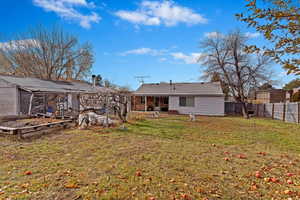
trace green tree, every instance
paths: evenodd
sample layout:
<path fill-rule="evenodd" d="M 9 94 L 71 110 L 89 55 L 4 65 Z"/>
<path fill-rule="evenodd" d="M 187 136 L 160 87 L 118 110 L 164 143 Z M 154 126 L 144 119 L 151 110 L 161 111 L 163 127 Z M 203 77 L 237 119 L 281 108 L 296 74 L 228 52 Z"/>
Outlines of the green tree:
<path fill-rule="evenodd" d="M 292 90 L 292 89 L 300 87 L 300 79 L 298 78 L 296 79 L 295 79 L 284 85 L 283 89 L 288 90 Z"/>
<path fill-rule="evenodd" d="M 267 0 L 263 1 L 255 0 L 247 0 L 248 4 L 246 5 L 247 9 L 247 12 L 238 14 L 236 15 L 240 21 L 246 22 L 248 26 L 253 27 L 259 32 L 263 34 L 266 39 L 270 41 L 270 46 L 264 47 L 261 49 L 254 45 L 251 45 L 245 48 L 249 52 L 251 52 L 263 50 L 264 54 L 272 57 L 276 62 L 281 64 L 286 69 L 288 74 L 292 73 L 300 75 L 300 36 L 300 4 L 298 0 Z"/>

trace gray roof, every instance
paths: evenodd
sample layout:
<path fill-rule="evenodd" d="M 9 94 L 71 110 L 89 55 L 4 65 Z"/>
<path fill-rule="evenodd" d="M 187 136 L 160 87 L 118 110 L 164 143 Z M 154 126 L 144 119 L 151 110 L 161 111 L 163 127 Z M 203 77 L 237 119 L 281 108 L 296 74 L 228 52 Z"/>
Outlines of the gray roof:
<path fill-rule="evenodd" d="M 210 96 L 224 96 L 221 86 L 222 85 L 218 82 L 204 83 L 199 82 L 196 82 L 192 83 L 172 83 L 172 85 L 168 83 L 161 83 L 143 84 L 140 86 L 134 94 L 138 96 L 152 95 L 155 96 L 164 95 L 168 96 L 175 95 L 189 95 Z"/>
<path fill-rule="evenodd" d="M 11 85 L 14 85 L 25 90 L 29 90 L 35 92 L 46 92 L 67 93 L 93 93 L 106 92 L 110 92 L 114 91 L 108 88 L 98 86 L 94 87 L 90 84 L 85 82 L 78 82 L 60 81 L 44 80 L 36 78 L 26 78 L 16 77 L 12 76 L 0 75 L 0 80 L 2 80 Z"/>

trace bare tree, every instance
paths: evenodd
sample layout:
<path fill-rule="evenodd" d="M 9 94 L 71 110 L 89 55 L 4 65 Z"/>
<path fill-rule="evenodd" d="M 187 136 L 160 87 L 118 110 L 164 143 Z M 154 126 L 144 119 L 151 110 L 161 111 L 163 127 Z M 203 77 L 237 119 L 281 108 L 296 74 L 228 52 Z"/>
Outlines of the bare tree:
<path fill-rule="evenodd" d="M 93 63 L 93 57 L 91 45 L 87 43 L 82 45 L 79 44 L 77 37 L 69 34 L 59 27 L 55 27 L 50 30 L 40 26 L 31 30 L 27 33 L 18 35 L 16 39 L 2 45 L 0 49 L 0 54 L 3 54 L 10 63 L 8 71 L 12 72 L 16 75 L 24 77 L 35 77 L 43 79 L 56 80 L 82 80 L 88 76 Z"/>
<path fill-rule="evenodd" d="M 248 92 L 250 88 L 255 88 L 263 83 L 271 80 L 272 71 L 270 69 L 271 59 L 263 54 L 248 54 L 243 51 L 246 45 L 247 38 L 238 30 L 227 35 L 217 34 L 213 37 L 206 38 L 201 42 L 201 46 L 206 55 L 203 60 L 204 71 L 205 77 L 211 77 L 217 72 L 222 80 L 229 88 L 230 94 L 234 97 L 237 102 L 242 103 L 243 117 L 249 118 L 246 104 Z"/>

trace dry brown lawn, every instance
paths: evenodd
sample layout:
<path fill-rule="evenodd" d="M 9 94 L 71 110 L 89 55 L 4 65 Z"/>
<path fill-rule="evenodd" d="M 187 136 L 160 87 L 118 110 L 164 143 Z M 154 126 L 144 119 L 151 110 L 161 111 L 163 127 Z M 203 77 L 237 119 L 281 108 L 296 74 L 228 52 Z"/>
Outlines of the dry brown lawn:
<path fill-rule="evenodd" d="M 165 116 L 159 119 L 142 119 L 127 124 L 128 130 L 123 130 L 116 128 L 105 130 L 69 130 L 62 133 L 56 133 L 37 139 L 25 141 L 18 141 L 4 137 L 0 137 L 0 199 L 63 199 L 143 199 L 147 200 L 172 199 L 300 199 L 300 132 L 299 125 L 264 119 L 253 119 L 247 120 L 237 117 L 198 117 L 196 122 L 189 122 L 186 116 Z"/>

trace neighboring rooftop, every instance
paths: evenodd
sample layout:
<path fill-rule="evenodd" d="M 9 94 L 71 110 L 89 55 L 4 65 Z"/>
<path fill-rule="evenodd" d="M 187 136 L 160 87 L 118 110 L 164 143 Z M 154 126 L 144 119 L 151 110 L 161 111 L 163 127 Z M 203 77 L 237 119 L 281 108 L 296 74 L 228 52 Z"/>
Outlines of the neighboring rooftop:
<path fill-rule="evenodd" d="M 111 89 L 103 87 L 98 87 L 100 86 L 93 87 L 92 84 L 85 82 L 76 81 L 72 82 L 66 81 L 62 81 L 44 80 L 36 78 L 24 78 L 12 76 L 2 75 L 0 75 L 0 80 L 4 81 L 10 85 L 15 85 L 25 90 L 29 90 L 33 92 L 51 92 L 72 93 L 70 92 L 79 93 L 88 93 L 107 92 L 112 91 Z"/>
<path fill-rule="evenodd" d="M 222 96 L 224 95 L 221 86 L 220 82 L 211 82 L 207 83 L 199 82 L 195 82 L 193 83 L 161 83 L 143 84 L 140 86 L 135 93 L 133 94 L 142 96 L 147 95 L 151 95 L 155 96 L 162 95 L 197 95 Z"/>

